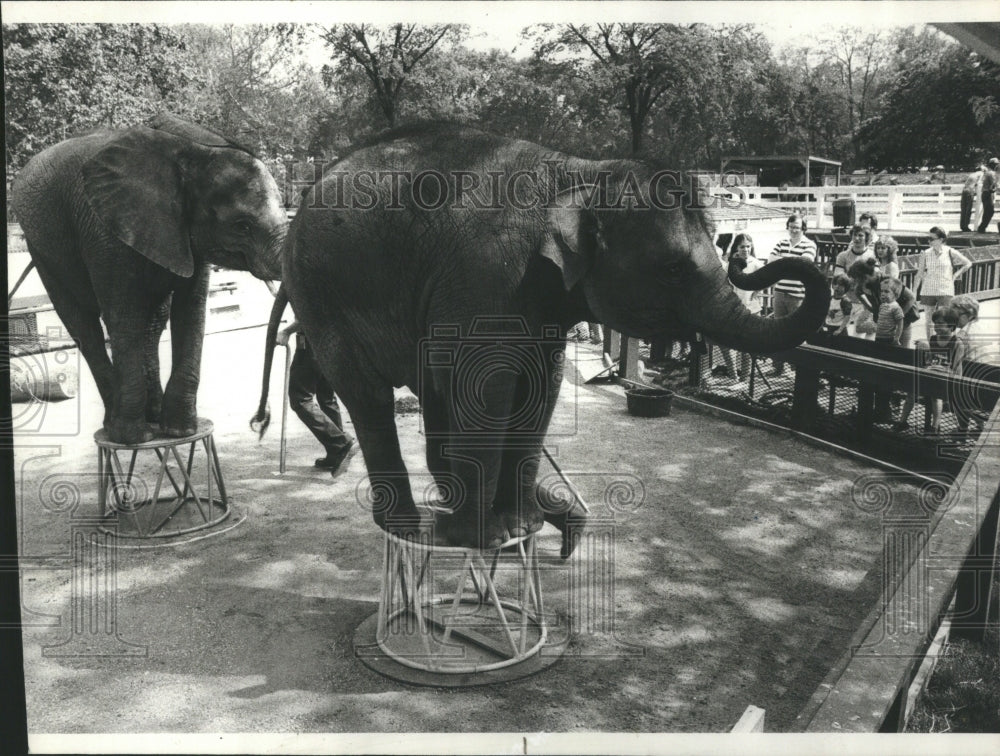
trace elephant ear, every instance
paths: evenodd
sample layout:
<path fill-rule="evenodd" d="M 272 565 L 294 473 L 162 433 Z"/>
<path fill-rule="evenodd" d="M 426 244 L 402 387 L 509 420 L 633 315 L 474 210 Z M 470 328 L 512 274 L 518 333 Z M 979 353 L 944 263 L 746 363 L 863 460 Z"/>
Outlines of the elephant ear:
<path fill-rule="evenodd" d="M 240 150 L 248 154 L 253 155 L 252 151 L 244 145 L 202 125 L 187 120 L 170 113 L 161 113 L 148 120 L 147 125 L 152 129 L 165 132 L 182 138 L 199 145 L 216 148 L 231 148 Z"/>
<path fill-rule="evenodd" d="M 190 278 L 194 271 L 194 261 L 190 244 L 183 192 L 182 173 L 179 157 L 186 142 L 177 138 L 142 126 L 124 132 L 85 163 L 81 169 L 86 196 L 96 214 L 117 238 L 148 259 L 177 275 Z"/>
<path fill-rule="evenodd" d="M 587 206 L 596 195 L 596 187 L 592 185 L 581 185 L 560 192 L 546 212 L 546 236 L 540 252 L 560 269 L 567 292 L 576 286 L 589 271 L 593 264 L 598 243 L 598 226 L 596 218 Z"/>

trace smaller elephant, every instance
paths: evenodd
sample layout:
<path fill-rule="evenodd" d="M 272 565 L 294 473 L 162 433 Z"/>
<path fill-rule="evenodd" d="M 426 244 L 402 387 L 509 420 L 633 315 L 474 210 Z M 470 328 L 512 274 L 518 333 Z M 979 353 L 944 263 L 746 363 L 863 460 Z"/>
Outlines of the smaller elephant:
<path fill-rule="evenodd" d="M 57 313 L 88 363 L 105 406 L 104 426 L 111 441 L 135 445 L 154 437 L 150 424 L 158 424 L 161 435 L 183 438 L 197 428 L 196 402 L 211 264 L 247 271 L 264 280 L 280 278 L 280 251 L 289 225 L 276 183 L 262 162 L 244 148 L 207 128 L 164 113 L 144 125 L 124 130 L 99 130 L 68 139 L 35 155 L 19 173 L 12 187 L 12 202 L 33 262 Z M 157 344 L 169 318 L 172 350 L 171 374 L 164 390 L 161 386 Z M 102 319 L 110 339 L 111 355 L 106 350 Z"/>

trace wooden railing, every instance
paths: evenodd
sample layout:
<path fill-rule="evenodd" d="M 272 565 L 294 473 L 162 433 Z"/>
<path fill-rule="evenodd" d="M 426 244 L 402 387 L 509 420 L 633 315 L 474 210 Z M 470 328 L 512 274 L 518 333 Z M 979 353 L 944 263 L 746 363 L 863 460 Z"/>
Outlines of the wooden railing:
<path fill-rule="evenodd" d="M 745 202 L 776 208 L 789 213 L 803 212 L 812 228 L 833 228 L 833 200 L 854 199 L 856 215 L 871 211 L 878 219 L 880 227 L 896 230 L 906 229 L 925 231 L 932 226 L 939 225 L 951 229 L 957 229 L 960 212 L 961 186 L 956 184 L 921 185 L 800 187 L 782 189 L 774 187 L 735 187 L 714 190 Z"/>

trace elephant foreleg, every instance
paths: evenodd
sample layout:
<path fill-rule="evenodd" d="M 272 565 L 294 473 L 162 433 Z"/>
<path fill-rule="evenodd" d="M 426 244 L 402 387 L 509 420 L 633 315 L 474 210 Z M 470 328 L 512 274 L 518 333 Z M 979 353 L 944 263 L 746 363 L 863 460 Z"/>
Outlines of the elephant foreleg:
<path fill-rule="evenodd" d="M 561 386 L 563 355 L 563 345 L 538 342 L 541 360 L 538 372 L 528 372 L 518 375 L 511 411 L 512 424 L 508 429 L 500 470 L 500 480 L 492 506 L 512 536 L 524 536 L 540 529 L 544 521 L 544 512 L 535 495 L 535 483 L 538 473 L 541 450 Z"/>
<path fill-rule="evenodd" d="M 169 297 L 156 311 L 146 330 L 144 354 L 145 375 L 147 395 L 146 406 L 146 420 L 151 423 L 159 424 L 162 410 L 163 390 L 160 377 L 159 342 L 170 315 L 170 302 Z"/>
<path fill-rule="evenodd" d="M 586 512 L 579 502 L 556 496 L 537 484 L 543 446 L 562 383 L 563 346 L 544 343 L 539 344 L 543 357 L 542 369 L 537 375 L 520 375 L 514 399 L 513 416 L 524 418 L 522 423 L 509 429 L 501 464 L 500 481 L 492 506 L 512 536 L 526 535 L 541 529 L 544 520 L 555 526 L 562 534 L 561 554 L 564 559 L 572 553 L 587 518 Z M 544 376 L 545 386 L 535 385 L 539 375 Z"/>
<path fill-rule="evenodd" d="M 444 453 L 449 437 L 448 412 L 443 400 L 431 387 L 423 387 L 420 402 L 424 422 L 425 450 L 427 466 L 435 480 L 442 496 L 446 501 L 449 497 L 451 466 Z"/>
<path fill-rule="evenodd" d="M 479 385 L 454 386 L 452 377 L 469 375 L 461 366 L 440 368 L 427 366 L 425 375 L 424 402 L 428 465 L 432 472 L 446 469 L 458 486 L 449 502 L 452 513 L 437 519 L 435 538 L 448 545 L 487 548 L 495 548 L 507 539 L 508 534 L 492 506 L 497 489 L 504 445 L 503 421 L 510 415 L 514 384 L 507 372 L 487 371 Z"/>
<path fill-rule="evenodd" d="M 120 443 L 135 444 L 151 440 L 154 436 L 145 420 L 146 400 L 145 360 L 144 356 L 146 335 L 143 325 L 127 328 L 113 321 L 108 324 L 113 359 L 114 377 L 114 395 L 110 413 L 110 420 L 106 419 L 105 425 L 112 440 Z"/>
<path fill-rule="evenodd" d="M 172 356 L 171 374 L 164 391 L 161 418 L 161 427 L 164 434 L 173 437 L 181 437 L 193 434 L 197 428 L 197 393 L 200 380 L 200 367 L 204 334 L 210 267 L 201 264 L 195 271 L 193 276 L 174 290 L 170 307 L 170 321 Z"/>

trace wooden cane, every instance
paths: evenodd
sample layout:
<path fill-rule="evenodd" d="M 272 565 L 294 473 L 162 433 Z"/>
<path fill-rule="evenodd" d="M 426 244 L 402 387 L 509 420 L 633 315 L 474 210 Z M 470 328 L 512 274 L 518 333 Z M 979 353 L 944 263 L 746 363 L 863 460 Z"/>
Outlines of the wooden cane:
<path fill-rule="evenodd" d="M 288 391 L 290 379 L 291 353 L 291 343 L 285 344 L 286 352 L 285 363 L 282 412 L 280 441 L 279 464 L 279 473 L 284 475 L 286 467 L 287 445 L 286 439 L 287 421 L 287 417 L 289 404 Z"/>
<path fill-rule="evenodd" d="M 27 265 L 10 292 L 8 298 L 8 308 L 9 308 L 17 291 L 27 276 L 34 267 L 34 262 L 32 261 Z"/>
<path fill-rule="evenodd" d="M 590 513 L 590 509 L 578 491 L 569 480 L 562 471 L 546 448 L 543 445 L 542 451 L 547 459 L 554 469 L 560 478 L 567 486 L 573 495 L 585 512 Z"/>

